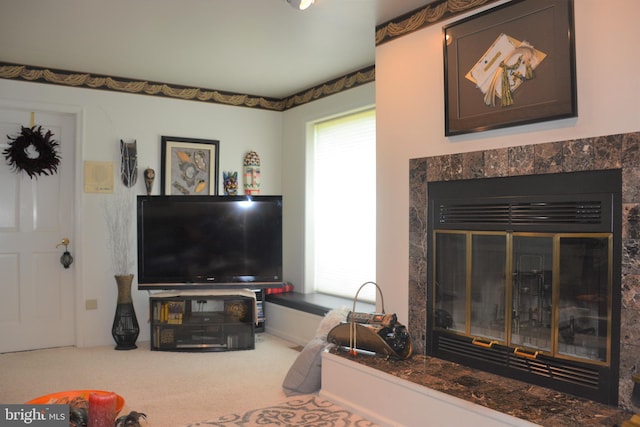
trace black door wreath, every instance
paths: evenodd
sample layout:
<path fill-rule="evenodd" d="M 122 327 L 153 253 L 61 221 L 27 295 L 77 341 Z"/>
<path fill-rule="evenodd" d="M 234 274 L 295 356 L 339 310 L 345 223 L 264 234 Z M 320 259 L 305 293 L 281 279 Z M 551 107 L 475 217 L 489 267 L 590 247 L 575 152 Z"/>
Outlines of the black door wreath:
<path fill-rule="evenodd" d="M 9 140 L 9 147 L 4 150 L 3 154 L 8 163 L 15 172 L 24 171 L 32 178 L 38 175 L 52 175 L 56 172 L 61 159 L 57 151 L 59 143 L 52 139 L 53 133 L 49 130 L 43 135 L 41 126 L 34 126 L 30 128 L 26 127 L 21 127 L 21 132 L 19 136 L 15 137 L 8 136 Z"/>

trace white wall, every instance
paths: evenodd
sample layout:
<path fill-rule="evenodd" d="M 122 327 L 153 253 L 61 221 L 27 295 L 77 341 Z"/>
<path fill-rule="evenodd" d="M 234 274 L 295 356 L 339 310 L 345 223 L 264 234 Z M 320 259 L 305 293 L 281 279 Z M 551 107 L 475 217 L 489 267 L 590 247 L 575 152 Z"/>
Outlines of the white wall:
<path fill-rule="evenodd" d="M 455 153 L 637 131 L 640 127 L 640 83 L 636 76 L 640 63 L 640 30 L 636 17 L 640 15 L 640 3 L 636 0 L 574 0 L 579 117 L 575 118 L 448 138 L 444 137 L 444 101 L 442 51 L 442 26 L 454 20 L 429 27 L 376 47 L 376 73 L 378 205 L 377 279 L 384 292 L 386 311 L 398 313 L 399 319 L 408 319 L 408 251 L 409 159 Z"/>
<path fill-rule="evenodd" d="M 105 243 L 105 230 L 102 201 L 113 196 L 82 193 L 82 161 L 112 161 L 119 169 L 119 141 L 136 139 L 138 144 L 138 160 L 140 169 L 153 167 L 157 173 L 153 194 L 160 194 L 160 137 L 163 135 L 220 140 L 220 176 L 222 170 L 238 170 L 241 176 L 243 157 L 247 151 L 254 150 L 261 156 L 262 194 L 281 194 L 282 168 L 282 113 L 262 110 L 127 94 L 6 80 L 0 80 L 0 102 L 4 105 L 36 106 L 46 109 L 79 112 L 80 142 L 76 149 L 76 173 L 78 177 L 76 187 L 77 234 L 70 248 L 75 258 L 74 268 L 78 296 L 76 306 L 78 331 L 76 345 L 81 346 L 112 344 L 111 332 L 117 293 L 109 256 Z M 133 294 L 136 311 L 141 330 L 139 341 L 147 341 L 149 337 L 147 293 L 134 290 Z M 98 310 L 85 310 L 85 299 L 98 299 Z M 145 193 L 141 171 L 136 188 L 139 194 Z"/>

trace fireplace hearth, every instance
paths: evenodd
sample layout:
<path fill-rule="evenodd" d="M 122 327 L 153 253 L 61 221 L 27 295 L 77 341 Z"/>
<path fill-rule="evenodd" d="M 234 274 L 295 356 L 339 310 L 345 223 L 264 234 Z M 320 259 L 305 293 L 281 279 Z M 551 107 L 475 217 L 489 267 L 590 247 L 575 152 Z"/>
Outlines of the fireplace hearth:
<path fill-rule="evenodd" d="M 618 404 L 620 294 L 621 170 L 607 170 L 483 179 L 433 182 L 427 186 L 429 207 L 428 234 L 433 250 L 427 261 L 427 354 L 513 378 L 548 387 L 612 405 Z"/>
<path fill-rule="evenodd" d="M 469 367 L 475 359 L 520 362 L 524 380 L 537 385 L 543 375 L 531 373 L 533 369 L 562 371 L 566 368 L 580 372 L 587 366 L 587 377 L 609 377 L 609 384 L 594 387 L 608 390 L 604 399 L 601 392 L 586 393 L 589 399 L 615 404 L 625 409 L 638 410 L 631 402 L 632 375 L 638 374 L 640 342 L 640 214 L 640 132 L 630 133 L 414 159 L 410 160 L 409 300 L 408 327 L 414 343 L 414 353 L 429 355 L 436 346 L 430 333 L 438 333 L 442 350 L 446 338 L 448 345 L 460 347 L 473 353 Z M 457 316 L 467 313 L 467 308 L 454 310 L 442 299 L 440 308 L 434 305 L 433 271 L 427 273 L 427 259 L 434 261 L 435 247 L 433 231 L 427 229 L 428 218 L 432 213 L 428 201 L 434 183 L 445 181 L 481 181 L 496 178 L 538 176 L 593 171 L 612 171 L 621 177 L 621 198 L 613 208 L 610 220 L 622 223 L 612 227 L 611 243 L 606 239 L 612 258 L 607 268 L 611 270 L 611 320 L 603 327 L 601 314 L 584 316 L 584 309 L 577 310 L 584 300 L 597 301 L 600 297 L 582 295 L 579 299 L 556 292 L 557 301 L 572 300 L 574 307 L 550 317 L 546 302 L 549 297 L 548 284 L 553 282 L 553 273 L 546 272 L 535 279 L 541 258 L 527 254 L 518 261 L 530 271 L 532 284 L 524 285 L 525 269 L 514 269 L 515 261 L 503 261 L 511 263 L 508 289 L 511 294 L 505 300 L 505 306 L 519 300 L 517 310 L 505 309 L 503 316 L 495 316 L 497 306 L 477 303 L 474 307 L 474 319 L 483 318 L 486 325 L 474 323 L 473 334 L 459 331 Z M 543 242 L 550 235 L 552 249 L 569 233 L 609 233 L 593 229 L 580 231 L 571 228 L 545 230 L 546 224 L 529 231 L 511 227 L 502 232 L 511 234 L 508 239 L 518 238 L 526 243 Z M 477 227 L 464 233 L 475 233 L 478 240 L 491 243 L 499 237 L 491 236 L 491 230 Z M 542 340 L 533 332 L 543 330 L 547 326 L 558 330 Z M 456 225 L 452 223 L 450 228 L 441 232 L 446 240 L 456 233 Z M 488 257 L 487 270 L 496 265 L 487 251 L 479 250 L 480 255 Z M 502 337 L 492 334 L 501 321 L 505 329 Z M 435 327 L 436 321 L 456 323 L 455 327 Z M 520 276 L 520 294 L 514 292 L 515 274 Z M 545 271 L 547 262 L 556 262 L 543 251 L 542 262 Z M 481 369 L 503 375 L 502 368 L 485 367 Z M 531 237 L 526 233 L 545 233 L 544 237 Z M 588 341 L 587 350 L 576 345 Z M 602 332 L 606 329 L 608 333 L 603 345 Z M 613 235 L 616 227 L 622 231 L 617 237 Z M 555 357 L 553 364 L 547 361 L 550 356 Z M 513 253 L 513 246 L 503 251 Z M 554 365 L 561 362 L 561 369 Z"/>

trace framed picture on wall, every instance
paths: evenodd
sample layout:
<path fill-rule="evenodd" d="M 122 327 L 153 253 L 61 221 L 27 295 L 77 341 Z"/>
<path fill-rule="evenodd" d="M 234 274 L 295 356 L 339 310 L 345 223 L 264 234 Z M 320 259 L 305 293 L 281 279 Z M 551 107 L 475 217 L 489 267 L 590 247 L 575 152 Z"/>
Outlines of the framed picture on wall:
<path fill-rule="evenodd" d="M 450 136 L 493 129 L 577 116 L 576 77 L 573 0 L 516 0 L 443 27 L 445 99 L 445 135 Z"/>
<path fill-rule="evenodd" d="M 161 136 L 161 193 L 165 195 L 218 195 L 219 141 L 214 140 Z"/>

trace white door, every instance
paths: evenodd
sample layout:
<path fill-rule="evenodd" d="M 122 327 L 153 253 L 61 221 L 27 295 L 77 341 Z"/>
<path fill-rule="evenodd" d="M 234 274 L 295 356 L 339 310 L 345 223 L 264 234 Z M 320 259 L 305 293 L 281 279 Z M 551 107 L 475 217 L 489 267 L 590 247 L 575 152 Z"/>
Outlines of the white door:
<path fill-rule="evenodd" d="M 70 239 L 69 252 L 74 255 L 73 215 L 74 193 L 75 116 L 71 114 L 33 111 L 34 123 L 42 126 L 43 134 L 49 129 L 53 134 L 53 139 L 59 142 L 61 161 L 56 174 L 30 178 L 26 172 L 17 173 L 12 170 L 3 153 L 9 146 L 8 136 L 14 137 L 20 134 L 21 126 L 30 127 L 32 112 L 13 110 L 3 106 L 0 110 L 0 336 L 0 353 L 4 352 L 75 345 L 75 304 L 74 263 L 67 270 L 61 265 L 60 258 L 65 249 L 64 245 L 56 247 L 64 237 Z"/>

